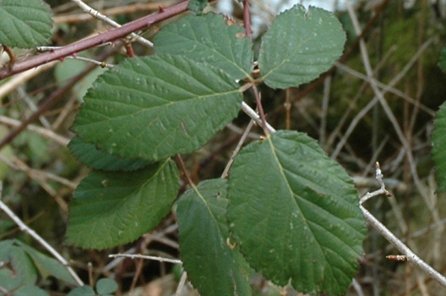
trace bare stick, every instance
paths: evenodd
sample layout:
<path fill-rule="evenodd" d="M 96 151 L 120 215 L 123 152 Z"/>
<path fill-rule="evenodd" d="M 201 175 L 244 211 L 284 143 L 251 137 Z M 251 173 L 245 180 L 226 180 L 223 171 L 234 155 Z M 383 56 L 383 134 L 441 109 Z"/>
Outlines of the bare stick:
<path fill-rule="evenodd" d="M 384 183 L 382 179 L 382 174 L 378 164 L 377 166 L 376 173 L 376 177 L 381 188 L 371 193 L 368 193 L 360 199 L 360 208 L 365 218 L 369 224 L 385 238 L 406 257 L 408 261 L 416 265 L 425 272 L 431 277 L 445 287 L 446 287 L 446 278 L 441 274 L 420 258 L 377 219 L 363 206 L 363 202 L 364 202 L 372 197 L 385 193 L 386 191 Z"/>
<path fill-rule="evenodd" d="M 428 114 L 432 117 L 436 116 L 435 115 L 435 111 L 419 102 L 398 89 L 397 89 L 390 85 L 387 85 L 373 78 L 378 86 L 382 89 L 383 94 L 387 92 L 391 93 L 402 98 Z M 351 75 L 366 81 L 369 81 L 369 78 L 365 75 L 343 64 L 335 63 L 336 67 L 341 70 Z M 394 78 L 399 78 L 398 75 Z M 417 51 L 420 52 L 422 51 Z"/>
<path fill-rule="evenodd" d="M 234 162 L 235 157 L 239 152 L 249 134 L 250 131 L 255 121 L 251 120 L 243 133 L 241 137 L 228 162 L 221 176 L 221 178 L 226 178 L 231 167 L 233 162 Z"/>
<path fill-rule="evenodd" d="M 362 117 L 364 117 L 368 112 L 378 101 L 378 97 L 376 96 L 359 112 L 351 122 L 344 135 L 338 143 L 334 151 L 331 156 L 334 160 L 336 158 L 345 144 L 347 139 L 356 127 Z M 414 55 L 411 59 L 399 73 L 386 85 L 383 84 L 382 95 L 386 94 L 386 93 L 391 91 L 391 88 L 395 85 L 405 76 L 415 63 L 421 55 L 428 47 L 432 41 L 429 41 L 424 44 Z M 368 82 L 372 79 L 376 81 L 373 77 L 364 76 L 363 76 Z M 337 63 L 337 67 L 342 70 L 346 69 L 338 66 L 342 64 Z"/>
<path fill-rule="evenodd" d="M 360 208 L 365 218 L 369 224 L 385 238 L 393 245 L 403 254 L 407 257 L 407 261 L 411 262 L 420 268 L 435 280 L 445 287 L 446 287 L 446 278 L 421 259 L 389 230 L 379 221 L 366 209 L 360 204 Z"/>
<path fill-rule="evenodd" d="M 110 17 L 110 16 L 128 14 L 145 11 L 151 11 L 158 10 L 162 4 L 168 6 L 177 2 L 164 0 L 161 2 L 138 3 L 122 6 L 115 6 L 105 9 L 104 10 L 104 14 Z M 85 13 L 79 14 L 66 14 L 58 15 L 53 18 L 55 24 L 60 24 L 62 23 L 71 24 L 89 21 L 94 18 L 91 14 Z"/>
<path fill-rule="evenodd" d="M 257 107 L 258 112 L 260 116 L 262 125 L 261 126 L 264 131 L 265 135 L 268 136 L 269 132 L 267 127 L 266 126 L 266 118 L 263 107 L 261 101 L 261 95 L 256 86 L 254 84 L 252 88 L 254 93 Z"/>
<path fill-rule="evenodd" d="M 116 28 L 122 27 L 121 26 L 121 25 L 108 17 L 105 15 L 101 14 L 101 13 L 85 3 L 81 0 L 70 0 L 73 2 L 77 4 L 83 11 L 104 22 Z M 130 36 L 136 41 L 141 44 L 150 48 L 153 47 L 153 43 L 146 39 L 134 33 L 131 33 Z"/>
<path fill-rule="evenodd" d="M 8 77 L 12 75 L 35 67 L 55 60 L 60 60 L 66 57 L 101 44 L 115 41 L 124 37 L 133 32 L 141 30 L 154 24 L 183 12 L 187 10 L 188 1 L 184 1 L 164 9 L 158 13 L 146 16 L 121 26 L 120 28 L 115 28 L 105 32 L 89 38 L 83 39 L 60 48 L 53 51 L 46 52 L 39 55 L 33 56 L 23 61 L 15 63 L 10 70 L 8 69 L 0 69 L 0 79 Z"/>
<path fill-rule="evenodd" d="M 251 17 L 249 9 L 249 0 L 243 0 L 243 19 L 245 31 L 245 33 L 248 38 L 252 38 L 251 18 Z"/>
<path fill-rule="evenodd" d="M 0 85 L 0 103 L 3 97 L 4 97 L 14 90 L 19 86 L 26 83 L 29 80 L 41 73 L 53 67 L 57 62 L 53 62 L 46 64 L 30 70 L 24 72 L 11 78 L 11 79 Z"/>
<path fill-rule="evenodd" d="M 50 180 L 55 181 L 66 186 L 72 190 L 76 188 L 77 184 L 66 179 L 51 173 L 42 170 L 34 169 L 30 167 L 24 162 L 15 156 L 11 159 L 7 158 L 3 155 L 0 155 L 0 160 L 12 168 L 16 170 L 23 171 L 33 179 L 37 179 L 43 181 L 46 179 Z"/>
<path fill-rule="evenodd" d="M 180 154 L 177 154 L 175 157 L 175 159 L 177 163 L 184 175 L 187 181 L 191 187 L 195 187 L 195 185 L 190 176 L 188 172 L 185 164 L 183 159 L 182 158 Z"/>
<path fill-rule="evenodd" d="M 75 55 L 67 57 L 67 58 L 77 60 L 86 62 L 95 64 L 96 65 L 101 67 L 102 68 L 111 68 L 115 66 L 112 64 L 107 63 L 103 61 L 98 61 L 94 59 L 84 57 Z"/>
<path fill-rule="evenodd" d="M 258 114 L 247 104 L 244 102 L 242 102 L 241 108 L 249 117 L 255 121 L 257 125 L 262 126 L 263 126 L 262 120 Z M 265 126 L 268 131 L 268 132 L 273 133 L 276 131 L 268 122 L 265 122 Z"/>
<path fill-rule="evenodd" d="M 370 62 L 366 45 L 363 39 L 360 39 L 359 43 L 361 56 L 365 70 L 369 79 L 369 83 L 376 96 L 393 127 L 397 135 L 405 150 L 409 165 L 412 177 L 417 188 L 432 213 L 436 216 L 431 204 L 427 199 L 427 195 L 426 188 L 419 179 L 416 167 L 411 148 L 396 118 L 384 97 L 383 92 L 378 87 L 375 79 L 373 79 L 373 73 Z M 347 8 L 354 27 L 357 34 L 361 32 L 359 24 L 356 14 L 349 0 L 347 2 Z"/>
<path fill-rule="evenodd" d="M 168 258 L 155 256 L 144 255 L 138 254 L 123 254 L 117 253 L 119 254 L 111 254 L 107 257 L 112 258 L 117 258 L 121 257 L 133 259 L 139 259 L 152 260 L 160 262 L 164 262 L 176 264 L 182 264 L 182 260 Z"/>
<path fill-rule="evenodd" d="M 31 125 L 27 125 L 27 129 L 36 133 L 59 144 L 63 146 L 66 146 L 69 142 L 70 140 L 56 133 L 49 129 L 44 128 L 33 125 L 29 124 Z M 0 123 L 3 124 L 14 127 L 19 127 L 22 123 L 21 121 L 1 115 L 0 116 Z"/>
<path fill-rule="evenodd" d="M 186 284 L 187 276 L 187 274 L 184 270 L 183 272 L 178 285 L 176 291 L 175 296 L 179 296 L 183 294 L 181 293 L 183 289 L 185 284 Z"/>
<path fill-rule="evenodd" d="M 7 216 L 9 216 L 14 223 L 19 226 L 20 230 L 28 234 L 32 237 L 46 249 L 50 253 L 62 264 L 63 264 L 79 286 L 83 286 L 84 284 L 83 282 L 76 273 L 69 265 L 66 259 L 60 254 L 47 242 L 39 235 L 32 229 L 27 226 L 1 199 L 2 193 L 2 182 L 0 182 L 0 209 L 4 211 Z"/>

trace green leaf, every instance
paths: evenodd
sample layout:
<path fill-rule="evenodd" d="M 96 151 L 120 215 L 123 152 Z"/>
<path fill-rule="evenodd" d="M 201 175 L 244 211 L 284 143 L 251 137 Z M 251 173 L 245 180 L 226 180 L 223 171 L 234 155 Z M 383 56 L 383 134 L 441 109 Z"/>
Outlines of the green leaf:
<path fill-rule="evenodd" d="M 79 137 L 75 137 L 69 143 L 68 147 L 73 155 L 81 162 L 90 167 L 94 169 L 100 170 L 111 171 L 133 171 L 144 167 L 150 164 L 150 162 L 145 160 L 137 159 L 126 159 L 113 155 L 109 154 L 97 149 L 95 145 L 84 142 Z"/>
<path fill-rule="evenodd" d="M 33 286 L 37 279 L 38 274 L 42 279 L 51 276 L 64 281 L 69 284 L 76 285 L 76 282 L 68 271 L 66 267 L 54 259 L 43 254 L 33 248 L 22 242 L 17 240 L 7 240 L 0 243 L 0 261 L 6 262 L 10 261 L 12 269 L 11 279 L 7 280 L 9 288 L 16 288 L 19 286 L 27 286 L 22 288 L 28 291 L 27 289 L 32 289 L 37 288 Z M 0 286 L 6 287 L 4 284 L 0 278 Z M 4 277 L 7 273 L 3 273 Z M 23 292 L 23 296 L 27 294 Z"/>
<path fill-rule="evenodd" d="M 249 77 L 252 69 L 253 59 L 252 43 L 250 39 L 245 37 L 243 28 L 236 24 L 228 25 L 223 16 L 209 13 L 201 16 L 186 16 L 177 21 L 173 22 L 161 29 L 154 39 L 155 49 L 156 53 L 165 53 L 179 55 L 198 61 L 203 61 L 221 69 L 231 76 L 234 80 Z"/>
<path fill-rule="evenodd" d="M 281 88 L 296 87 L 317 78 L 321 73 L 327 71 L 342 54 L 345 41 L 345 34 L 340 23 L 333 14 L 320 8 L 310 7 L 307 12 L 302 5 L 297 5 L 277 16 L 272 25 L 263 37 L 259 55 L 259 66 L 262 77 L 267 85 L 273 88 Z"/>
<path fill-rule="evenodd" d="M 83 286 L 82 287 L 78 287 L 70 291 L 67 295 L 68 296 L 96 296 L 96 294 L 91 286 Z"/>
<path fill-rule="evenodd" d="M 53 25 L 51 10 L 49 6 L 44 2 L 40 0 L 0 0 L 0 43 L 11 47 L 28 48 L 44 44 L 48 41 L 52 34 L 51 30 Z"/>
<path fill-rule="evenodd" d="M 362 243 L 366 231 L 362 215 L 359 208 L 356 191 L 351 180 L 344 170 L 334 161 L 327 157 L 315 141 L 304 134 L 290 131 L 278 131 L 264 140 L 253 143 L 244 148 L 236 158 L 230 173 L 228 195 L 229 203 L 227 216 L 242 253 L 252 267 L 274 282 L 282 286 L 288 284 L 289 279 L 296 290 L 307 293 L 325 293 L 329 295 L 344 295 L 358 267 L 357 261 L 362 253 Z"/>
<path fill-rule="evenodd" d="M 0 286 L 8 290 L 14 290 L 25 285 L 33 285 L 36 283 L 38 275 L 37 271 L 30 258 L 22 248 L 18 246 L 16 240 L 6 240 L 0 242 L 0 262 L 4 262 L 0 268 Z"/>
<path fill-rule="evenodd" d="M 191 12 L 195 14 L 202 14 L 203 10 L 204 10 L 208 3 L 208 0 L 189 0 L 188 6 L 188 10 Z"/>
<path fill-rule="evenodd" d="M 106 294 L 110 294 L 116 292 L 118 288 L 118 285 L 115 280 L 114 280 L 110 278 L 101 278 L 96 284 L 96 290 L 98 294 L 102 295 Z"/>
<path fill-rule="evenodd" d="M 34 285 L 27 284 L 27 285 L 21 287 L 14 291 L 13 295 L 16 296 L 31 296 L 29 295 L 36 296 L 48 296 L 49 294 L 45 291 Z"/>
<path fill-rule="evenodd" d="M 74 129 L 83 140 L 96 144 L 101 149 L 110 154 L 116 154 L 126 158 L 142 158 L 153 161 L 160 160 L 175 154 L 191 152 L 200 147 L 237 115 L 242 99 L 237 83 L 222 72 L 206 64 L 200 63 L 178 56 L 164 55 L 130 59 L 102 75 L 86 95 L 84 104 L 75 121 Z"/>
<path fill-rule="evenodd" d="M 446 47 L 444 48 L 443 48 L 440 54 L 440 56 L 439 60 L 438 65 L 442 71 L 446 73 Z"/>
<path fill-rule="evenodd" d="M 227 194 L 226 181 L 222 179 L 215 179 L 202 182 L 197 186 L 184 193 L 178 201 L 177 214 L 179 227 L 180 245 L 180 252 L 184 267 L 188 274 L 189 279 L 202 295 L 251 295 L 249 281 L 248 266 L 238 250 L 229 248 L 227 242 L 229 234 L 226 218 Z"/>
<path fill-rule="evenodd" d="M 432 134 L 432 143 L 433 141 L 432 155 L 436 170 L 436 177 L 439 191 L 446 191 L 446 148 L 445 150 L 446 142 L 446 103 L 443 103 L 440 108 L 436 115 L 436 118 L 434 122 L 434 128 Z"/>
<path fill-rule="evenodd" d="M 169 212 L 174 201 L 179 188 L 178 173 L 175 165 L 170 159 L 158 164 L 152 165 L 145 169 L 133 172 L 119 173 L 94 172 L 82 180 L 75 192 L 70 208 L 67 235 L 68 242 L 79 247 L 101 249 L 108 248 L 133 241 L 143 234 L 153 229 Z"/>
<path fill-rule="evenodd" d="M 43 254 L 31 247 L 21 242 L 17 241 L 16 243 L 27 253 L 32 260 L 39 273 L 43 278 L 47 278 L 48 276 L 52 276 L 65 282 L 72 285 L 76 285 L 77 283 L 65 266 L 56 260 L 50 257 Z"/>

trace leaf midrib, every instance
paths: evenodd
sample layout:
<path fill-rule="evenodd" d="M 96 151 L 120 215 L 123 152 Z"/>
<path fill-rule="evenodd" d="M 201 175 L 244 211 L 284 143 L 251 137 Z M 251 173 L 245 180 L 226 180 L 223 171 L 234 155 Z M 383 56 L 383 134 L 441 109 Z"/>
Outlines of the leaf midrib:
<path fill-rule="evenodd" d="M 210 94 L 190 97 L 183 100 L 171 101 L 152 107 L 139 107 L 140 109 L 133 113 L 120 115 L 119 116 L 109 117 L 108 116 L 98 112 L 98 113 L 108 117 L 107 119 L 99 120 L 83 124 L 80 126 L 84 127 L 88 126 L 92 124 L 97 124 L 106 121 L 114 120 L 118 119 L 122 117 L 137 116 L 141 113 L 149 110 L 153 112 L 159 109 L 163 108 L 167 108 L 172 105 L 177 104 L 186 104 L 195 101 L 211 99 L 215 97 L 225 96 L 237 93 L 240 93 L 240 89 L 238 88 L 228 91 Z M 101 101 L 110 102 L 103 98 L 97 98 L 91 97 L 87 100 L 94 101 Z M 131 107 L 135 107 L 135 105 L 130 104 L 126 104 L 126 102 L 118 101 L 111 101 L 111 102 L 125 105 Z M 91 111 L 89 107 L 88 111 Z"/>
<path fill-rule="evenodd" d="M 307 219 L 303 213 L 297 202 L 294 198 L 294 193 L 288 182 L 276 153 L 274 145 L 272 142 L 272 137 L 271 135 L 267 138 L 274 159 L 279 170 L 279 172 L 285 182 L 285 183 L 292 198 L 291 199 L 300 213 L 303 218 L 304 223 L 306 224 L 315 242 L 317 242 L 317 245 L 320 251 L 324 257 L 324 259 L 326 263 L 325 265 L 330 269 L 331 269 L 331 265 L 330 265 L 325 253 L 321 246 L 322 246 L 311 229 L 312 229 L 310 225 L 308 224 Z M 333 274 L 333 271 L 330 272 Z"/>

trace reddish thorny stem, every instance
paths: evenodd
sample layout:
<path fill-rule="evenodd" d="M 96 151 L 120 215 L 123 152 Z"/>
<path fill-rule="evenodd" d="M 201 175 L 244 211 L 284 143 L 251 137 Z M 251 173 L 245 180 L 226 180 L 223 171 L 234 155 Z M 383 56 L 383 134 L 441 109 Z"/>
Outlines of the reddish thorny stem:
<path fill-rule="evenodd" d="M 7 77 L 50 62 L 55 60 L 59 60 L 95 46 L 120 39 L 126 36 L 130 33 L 139 30 L 183 12 L 187 10 L 188 0 L 161 10 L 158 13 L 146 16 L 124 25 L 120 28 L 116 28 L 98 35 L 76 42 L 55 50 L 38 55 L 17 63 L 11 64 L 7 67 L 0 70 L 0 80 Z M 9 143 L 27 127 L 31 123 L 34 121 L 50 107 L 69 89 L 77 82 L 77 80 L 83 77 L 83 73 L 79 74 L 73 80 L 54 92 L 40 107 L 37 111 L 23 121 L 19 127 L 13 130 L 0 141 L 0 149 Z M 86 70 L 86 74 L 94 68 L 94 64 Z"/>
<path fill-rule="evenodd" d="M 9 68 L 4 68 L 0 70 L 0 80 L 10 76 L 55 60 L 61 60 L 68 56 L 70 56 L 82 51 L 108 42 L 112 42 L 117 40 L 123 38 L 133 32 L 138 31 L 156 23 L 164 20 L 181 13 L 187 10 L 188 1 L 184 1 L 163 9 L 158 12 L 159 13 L 149 15 L 128 23 L 118 28 L 115 28 L 101 34 L 75 42 L 63 47 L 37 55 L 16 63 Z"/>

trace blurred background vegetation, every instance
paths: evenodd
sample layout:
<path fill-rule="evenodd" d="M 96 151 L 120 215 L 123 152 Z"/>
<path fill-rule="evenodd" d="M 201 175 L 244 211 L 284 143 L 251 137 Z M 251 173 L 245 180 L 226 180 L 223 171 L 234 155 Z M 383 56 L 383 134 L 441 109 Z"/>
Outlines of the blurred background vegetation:
<path fill-rule="evenodd" d="M 375 1 L 354 1 L 356 12 L 360 20 L 375 76 L 413 152 L 417 175 L 431 195 L 423 199 L 414 183 L 414 176 L 394 127 L 377 101 L 367 79 L 358 46 L 358 40 L 347 12 L 339 0 L 336 12 L 348 35 L 344 56 L 332 70 L 315 81 L 297 88 L 280 91 L 262 88 L 262 98 L 269 122 L 276 128 L 304 131 L 318 140 L 326 152 L 342 164 L 354 179 L 360 195 L 377 187 L 374 177 L 375 162 L 379 160 L 388 188 L 394 193 L 390 198 L 380 197 L 368 202 L 367 207 L 400 238 L 441 273 L 446 274 L 445 244 L 446 205 L 444 194 L 437 193 L 433 164 L 430 156 L 432 123 L 436 112 L 446 95 L 446 76 L 437 64 L 442 50 L 446 45 L 446 1 Z M 174 214 L 170 215 L 158 228 L 135 242 L 114 250 L 96 251 L 76 249 L 63 243 L 68 209 L 73 190 L 88 171 L 71 156 L 65 145 L 74 134 L 70 131 L 74 115 L 82 101 L 82 96 L 94 80 L 105 69 L 97 68 L 64 94 L 56 104 L 0 152 L 0 179 L 3 183 L 3 200 L 31 227 L 62 253 L 85 280 L 93 285 L 98 278 L 111 277 L 120 285 L 118 294 L 139 295 L 173 295 L 177 285 L 180 267 L 153 261 L 109 259 L 108 253 L 130 252 L 178 258 L 178 242 Z M 444 289 L 410 264 L 386 260 L 386 255 L 398 253 L 378 234 L 371 230 L 365 244 L 365 251 L 355 285 L 349 291 L 349 295 L 446 295 Z M 16 125 L 32 114 L 48 97 L 87 66 L 86 62 L 76 59 L 64 59 L 6 93 L 0 92 L 0 140 Z M 219 176 L 249 119 L 242 114 L 234 122 L 196 153 L 184 156 L 191 176 L 196 181 Z M 108 29 L 107 25 L 87 16 L 70 0 L 49 0 L 56 23 L 51 45 L 62 46 Z M 85 2 L 111 16 L 120 23 L 125 23 L 174 3 L 170 1 L 95 0 Z M 287 1 L 251 0 L 257 47 L 262 33 L 278 11 L 288 5 Z M 44 252 L 40 246 L 1 213 L 0 218 L 0 240 L 16 238 Z M 260 277 L 254 277 L 253 285 L 259 295 L 295 295 L 293 291 L 277 289 Z M 70 289 L 52 278 L 39 281 L 39 285 L 53 295 L 63 295 Z M 213 2 L 211 10 L 230 12 L 240 21 L 241 17 L 240 3 Z M 125 50 L 120 50 L 106 61 L 115 64 L 125 58 Z M 78 55 L 93 58 L 104 51 L 103 47 L 89 50 Z M 148 55 L 152 51 L 135 43 L 133 47 L 137 55 Z M 147 29 L 143 35 L 150 40 L 162 24 Z M 35 51 L 17 51 L 19 60 L 34 55 Z M 259 128 L 252 130 L 252 139 L 262 132 Z M 11 79 L 4 79 L 0 84 L 1 91 Z M 247 93 L 247 101 L 253 103 L 252 95 Z"/>

